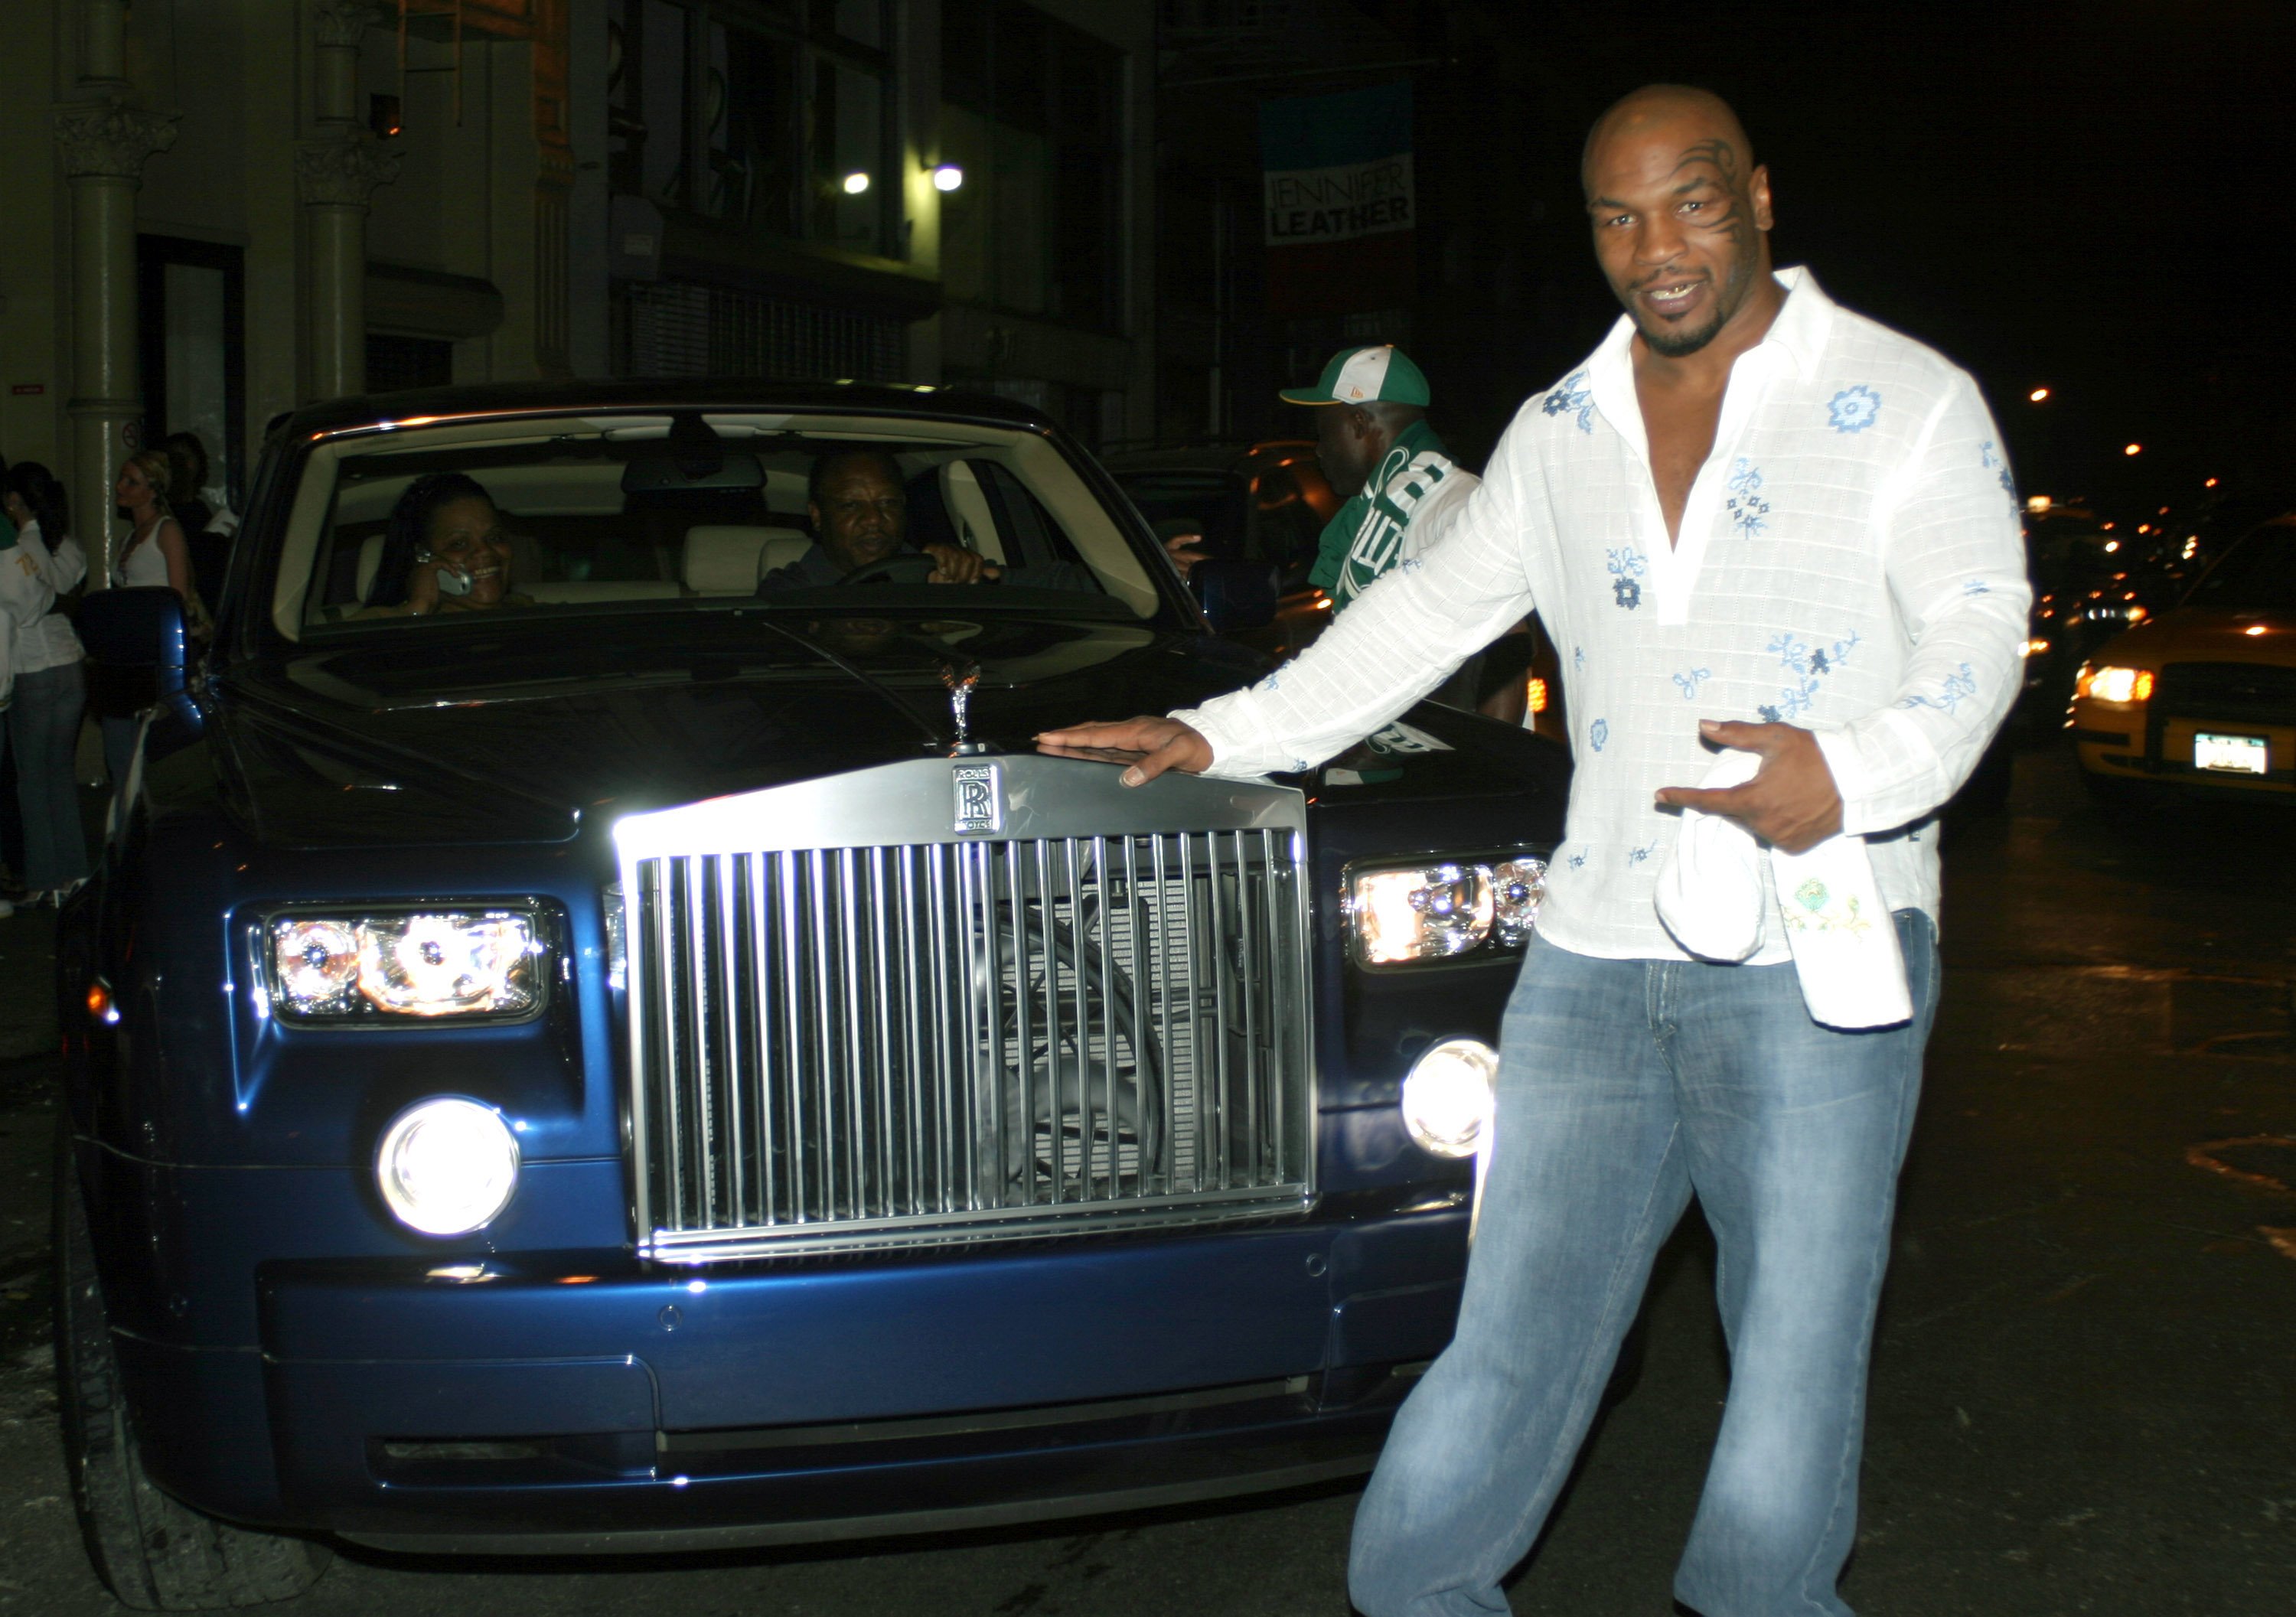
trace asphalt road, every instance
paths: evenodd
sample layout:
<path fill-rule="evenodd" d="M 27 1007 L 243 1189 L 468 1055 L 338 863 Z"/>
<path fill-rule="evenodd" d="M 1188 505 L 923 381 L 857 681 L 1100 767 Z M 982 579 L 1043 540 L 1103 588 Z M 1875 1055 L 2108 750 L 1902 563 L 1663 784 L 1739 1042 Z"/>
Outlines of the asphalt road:
<path fill-rule="evenodd" d="M 1866 1617 L 2296 1616 L 2296 1063 L 2289 1014 L 2296 964 L 2296 817 L 2191 815 L 2123 826 L 2089 808 L 2061 755 L 2021 758 L 2010 816 L 1965 825 L 1948 845 L 1947 981 L 1875 1352 L 1861 1542 L 1844 1591 Z M 1226 1508 L 868 1547 L 638 1563 L 418 1564 L 345 1555 L 311 1594 L 280 1613 L 566 1614 L 652 1610 L 821 1617 L 1344 1617 L 1345 1545 L 1356 1493 L 1342 1488 Z M 1644 1376 L 1593 1442 L 1546 1541 L 1511 1587 L 1517 1617 L 1661 1617 L 1726 1385 L 1706 1239 L 1693 1217 L 1660 1265 Z M 47 1147 L 54 1063 L 36 1058 L 0 1064 L 0 1610 L 70 1617 L 117 1610 L 86 1570 L 66 1499 L 46 1344 Z M 0 1041 L 36 1045 L 46 939 L 37 916 L 0 923 Z"/>

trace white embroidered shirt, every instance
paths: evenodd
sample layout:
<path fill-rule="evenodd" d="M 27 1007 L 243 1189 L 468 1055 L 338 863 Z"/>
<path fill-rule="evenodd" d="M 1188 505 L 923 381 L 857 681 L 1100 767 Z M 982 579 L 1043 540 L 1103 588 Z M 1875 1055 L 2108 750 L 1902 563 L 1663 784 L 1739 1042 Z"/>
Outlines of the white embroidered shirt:
<path fill-rule="evenodd" d="M 1777 272 L 1789 295 L 1765 340 L 1734 361 L 1711 452 L 1697 474 L 1670 545 L 1655 490 L 1632 372 L 1632 324 L 1623 317 L 1586 364 L 1523 406 L 1441 543 L 1374 584 L 1305 653 L 1253 687 L 1174 715 L 1207 736 L 1221 776 L 1307 769 L 1405 710 L 1474 651 L 1535 607 L 1564 659 L 1563 686 L 1575 763 L 1564 841 L 1554 851 L 1538 930 L 1561 948 L 1614 958 L 1687 958 L 1654 913 L 1655 879 L 1680 823 L 1652 802 L 1659 787 L 1697 784 L 1715 762 L 1695 727 L 1701 718 L 1785 722 L 1815 730 L 1844 803 L 1844 833 L 1866 836 L 1879 888 L 1889 906 L 1937 912 L 1939 874 L 1932 813 L 1970 774 L 2017 691 L 2030 603 L 2017 498 L 1997 431 L 1972 380 L 1929 348 L 1831 302 L 1805 269 Z M 1775 938 L 1753 959 L 1773 964 L 1789 956 Z"/>

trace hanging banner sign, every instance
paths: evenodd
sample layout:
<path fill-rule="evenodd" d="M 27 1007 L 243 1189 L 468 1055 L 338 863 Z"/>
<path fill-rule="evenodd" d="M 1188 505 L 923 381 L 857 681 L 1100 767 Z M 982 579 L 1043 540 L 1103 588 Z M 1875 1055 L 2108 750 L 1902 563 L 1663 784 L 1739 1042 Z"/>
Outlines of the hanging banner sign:
<path fill-rule="evenodd" d="M 1412 144 L 1412 86 L 1408 80 L 1340 94 L 1263 103 L 1260 108 L 1269 312 L 1278 316 L 1328 315 L 1396 308 L 1413 301 L 1415 279 L 1415 199 Z"/>

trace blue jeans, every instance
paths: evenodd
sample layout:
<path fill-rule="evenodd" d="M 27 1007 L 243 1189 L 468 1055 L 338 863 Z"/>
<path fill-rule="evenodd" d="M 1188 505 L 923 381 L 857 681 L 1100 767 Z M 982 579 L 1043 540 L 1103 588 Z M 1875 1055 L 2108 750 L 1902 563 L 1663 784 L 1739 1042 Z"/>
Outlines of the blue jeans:
<path fill-rule="evenodd" d="M 1868 1352 L 1938 980 L 1933 926 L 1925 915 L 1897 914 L 1915 1013 L 1907 1025 L 1850 1034 L 1811 1022 L 1792 967 L 1595 959 L 1534 940 L 1505 1019 L 1494 1153 L 1456 1338 L 1402 1408 L 1355 1521 L 1349 1590 L 1368 1617 L 1466 1617 L 1510 1610 L 1499 1581 L 1534 1542 L 1593 1417 L 1656 1256 L 1695 1193 L 1718 1244 L 1718 1301 L 1732 1363 L 1728 1403 L 1674 1590 L 1704 1617 L 1849 1617 L 1834 1588 L 1854 1539 Z"/>
<path fill-rule="evenodd" d="M 75 754 L 84 702 L 84 675 L 81 664 L 76 661 L 16 677 L 13 701 L 6 715 L 6 735 L 16 759 L 18 803 L 24 828 L 25 853 L 24 885 L 32 891 L 65 886 L 89 875 L 88 854 L 75 782 Z"/>

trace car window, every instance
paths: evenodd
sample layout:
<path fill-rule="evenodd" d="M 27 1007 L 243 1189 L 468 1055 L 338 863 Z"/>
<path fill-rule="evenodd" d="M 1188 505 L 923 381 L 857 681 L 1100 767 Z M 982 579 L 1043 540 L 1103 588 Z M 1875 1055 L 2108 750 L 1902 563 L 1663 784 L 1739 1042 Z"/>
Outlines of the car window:
<path fill-rule="evenodd" d="M 1005 570 L 1002 585 L 967 605 L 1036 604 L 1050 591 L 1078 609 L 1151 617 L 1159 599 L 1134 542 L 1060 451 L 1038 434 L 959 423 L 890 419 L 712 415 L 702 431 L 692 417 L 543 418 L 364 434 L 324 444 L 308 456 L 280 552 L 272 620 L 291 636 L 417 626 L 475 612 L 680 611 L 752 600 L 762 575 L 818 554 L 808 513 L 808 479 L 817 460 L 857 448 L 885 455 L 899 475 L 906 505 L 904 549 L 939 541 L 972 547 Z M 835 585 L 833 570 L 808 586 Z"/>
<path fill-rule="evenodd" d="M 1179 471 L 1120 471 L 1115 474 L 1119 484 L 1160 538 L 1169 538 L 1185 531 L 1201 534 L 1206 554 L 1232 559 L 1243 554 L 1247 534 L 1249 490 L 1246 480 L 1240 475 L 1215 471 L 1183 470 Z"/>
<path fill-rule="evenodd" d="M 2296 610 L 2296 529 L 2277 523 L 2250 532 L 2201 579 L 2186 600 L 2186 604 L 2213 610 Z"/>

